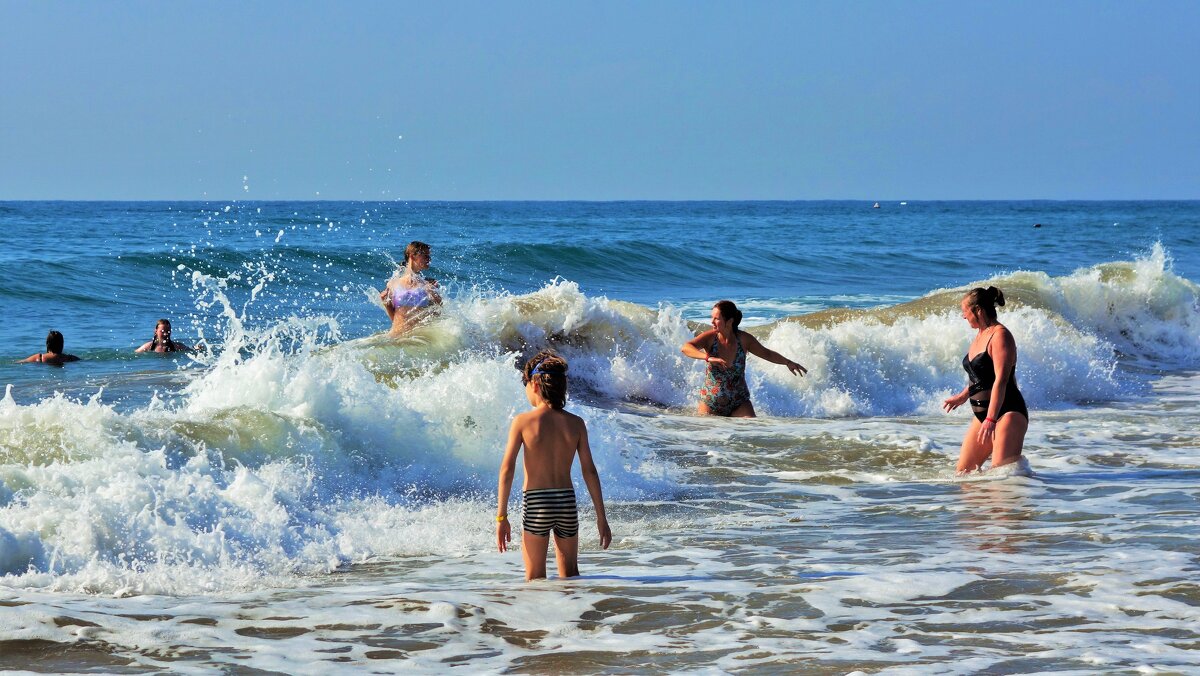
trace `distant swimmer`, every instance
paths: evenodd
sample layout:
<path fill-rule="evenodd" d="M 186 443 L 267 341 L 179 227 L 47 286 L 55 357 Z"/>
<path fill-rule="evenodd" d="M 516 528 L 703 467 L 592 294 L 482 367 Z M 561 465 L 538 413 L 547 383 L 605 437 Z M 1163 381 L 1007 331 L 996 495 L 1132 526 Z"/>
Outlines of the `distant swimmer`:
<path fill-rule="evenodd" d="M 136 348 L 135 352 L 156 352 L 160 353 L 175 352 L 191 352 L 204 347 L 199 345 L 195 347 L 173 340 L 171 336 L 172 328 L 169 320 L 164 318 L 158 321 L 155 328 L 154 337 L 149 341 Z"/>
<path fill-rule="evenodd" d="M 498 551 L 505 552 L 511 540 L 511 525 L 508 518 L 508 506 L 518 453 L 524 448 L 524 480 L 521 513 L 523 535 L 522 545 L 527 581 L 546 577 L 546 563 L 550 534 L 554 535 L 555 555 L 559 576 L 563 578 L 578 576 L 578 514 L 571 472 L 575 456 L 579 457 L 582 475 L 595 509 L 601 549 L 608 549 L 613 537 L 606 516 L 600 479 L 591 454 L 585 422 L 579 417 L 564 410 L 567 394 L 567 362 L 551 350 L 543 350 L 525 363 L 522 374 L 526 397 L 533 410 L 515 416 L 511 426 L 499 474 L 496 525 Z"/>
<path fill-rule="evenodd" d="M 1024 398 L 1017 386 L 1015 375 L 1017 351 L 1013 336 L 1006 327 L 998 322 L 996 307 L 1005 305 L 1003 292 L 994 287 L 976 288 L 966 294 L 961 303 L 962 316 L 977 333 L 962 363 L 970 381 L 961 393 L 943 400 L 945 412 L 951 412 L 968 401 L 976 418 L 971 423 L 963 440 L 956 471 L 959 476 L 978 470 L 990 456 L 992 469 L 1016 462 L 1021 458 L 1024 438 L 1028 427 L 1028 412 Z"/>
<path fill-rule="evenodd" d="M 402 270 L 391 278 L 379 296 L 392 323 L 390 335 L 396 336 L 404 334 L 429 313 L 430 306 L 441 305 L 442 301 L 436 280 L 424 278 L 423 272 L 429 268 L 431 259 L 431 248 L 427 243 L 412 240 L 407 246 Z"/>
<path fill-rule="evenodd" d="M 17 363 L 39 363 L 60 366 L 68 362 L 80 361 L 80 358 L 74 355 L 64 353 L 64 335 L 56 330 L 50 330 L 46 338 L 46 352 L 33 355 Z"/>
<path fill-rule="evenodd" d="M 704 360 L 707 366 L 704 383 L 700 391 L 699 414 L 733 417 L 756 417 L 745 378 L 746 356 L 748 352 L 773 363 L 784 365 L 794 374 L 804 375 L 808 372 L 805 367 L 765 347 L 752 335 L 737 329 L 743 315 L 733 302 L 723 299 L 714 305 L 711 315 L 712 329 L 702 333 L 682 346 L 681 350 L 687 357 Z"/>

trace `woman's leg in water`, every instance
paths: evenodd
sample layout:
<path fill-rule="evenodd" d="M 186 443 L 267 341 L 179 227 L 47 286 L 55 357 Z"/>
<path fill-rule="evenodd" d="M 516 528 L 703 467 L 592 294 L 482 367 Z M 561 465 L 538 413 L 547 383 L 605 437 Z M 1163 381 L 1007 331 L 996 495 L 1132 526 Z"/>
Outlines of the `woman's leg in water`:
<path fill-rule="evenodd" d="M 1016 462 L 1022 454 L 1024 438 L 1028 427 L 1028 418 L 1017 411 L 1010 411 L 1001 416 L 996 426 L 995 433 L 991 455 L 993 468 Z"/>
<path fill-rule="evenodd" d="M 751 401 L 747 401 L 731 412 L 730 417 L 740 417 L 753 418 L 757 416 Z"/>
<path fill-rule="evenodd" d="M 955 473 L 960 475 L 977 470 L 992 453 L 992 443 L 981 444 L 978 440 L 979 431 L 981 424 L 979 420 L 972 416 L 969 427 L 964 436 Z"/>

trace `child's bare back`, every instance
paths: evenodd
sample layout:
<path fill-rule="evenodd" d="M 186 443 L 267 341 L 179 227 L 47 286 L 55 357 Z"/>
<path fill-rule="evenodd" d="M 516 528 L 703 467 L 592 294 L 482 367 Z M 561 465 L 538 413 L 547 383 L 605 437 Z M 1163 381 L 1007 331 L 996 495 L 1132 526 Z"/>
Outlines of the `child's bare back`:
<path fill-rule="evenodd" d="M 515 416 L 511 426 L 499 475 L 497 525 L 497 543 L 499 551 L 505 552 L 511 537 L 511 526 L 508 519 L 508 506 L 517 457 L 523 447 L 525 476 L 522 504 L 522 544 L 527 580 L 546 577 L 546 558 L 551 532 L 554 536 L 556 560 L 560 577 L 578 576 L 578 514 L 570 470 L 577 454 L 580 459 L 581 472 L 595 508 L 601 547 L 606 549 L 611 541 L 611 533 L 606 518 L 599 476 L 592 458 L 585 423 L 580 417 L 563 410 L 566 398 L 566 361 L 551 351 L 543 351 L 527 362 L 523 372 L 527 398 L 533 410 Z"/>
<path fill-rule="evenodd" d="M 577 451 L 586 438 L 586 426 L 581 418 L 568 412 L 547 407 L 540 407 L 531 411 L 518 415 L 513 422 L 514 431 L 519 435 L 524 451 L 524 490 L 544 488 L 572 488 L 571 471 Z"/>

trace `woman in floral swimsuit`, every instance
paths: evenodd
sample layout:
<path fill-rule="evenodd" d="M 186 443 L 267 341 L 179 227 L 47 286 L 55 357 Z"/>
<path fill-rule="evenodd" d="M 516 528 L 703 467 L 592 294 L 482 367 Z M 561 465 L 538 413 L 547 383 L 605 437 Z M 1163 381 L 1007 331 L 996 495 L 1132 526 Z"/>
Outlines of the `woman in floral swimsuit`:
<path fill-rule="evenodd" d="M 755 336 L 737 329 L 743 315 L 733 302 L 723 299 L 714 305 L 711 317 L 713 329 L 702 333 L 682 346 L 682 352 L 688 357 L 705 360 L 707 367 L 704 384 L 700 391 L 699 414 L 738 417 L 756 417 L 745 378 L 746 356 L 748 352 L 773 363 L 785 365 L 794 374 L 804 375 L 807 371 L 803 366 L 762 345 Z"/>

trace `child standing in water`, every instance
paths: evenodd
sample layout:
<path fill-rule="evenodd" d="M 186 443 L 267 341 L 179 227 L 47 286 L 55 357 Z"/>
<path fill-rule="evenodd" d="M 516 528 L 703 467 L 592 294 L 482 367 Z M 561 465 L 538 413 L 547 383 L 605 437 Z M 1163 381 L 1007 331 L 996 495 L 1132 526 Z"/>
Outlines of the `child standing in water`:
<path fill-rule="evenodd" d="M 542 350 L 525 364 L 522 377 L 527 398 L 533 410 L 518 415 L 512 422 L 499 475 L 497 525 L 497 544 L 500 552 L 506 551 L 511 540 L 511 527 L 508 517 L 508 505 L 518 452 L 525 449 L 522 513 L 522 545 L 527 581 L 546 577 L 546 564 L 550 533 L 554 533 L 556 560 L 560 577 L 578 577 L 578 515 L 571 477 L 571 470 L 575 455 L 579 456 L 582 474 L 595 508 L 601 547 L 607 550 L 612 538 L 604 507 L 600 480 L 591 455 L 586 426 L 581 418 L 564 410 L 567 393 L 567 362 L 552 351 Z"/>

